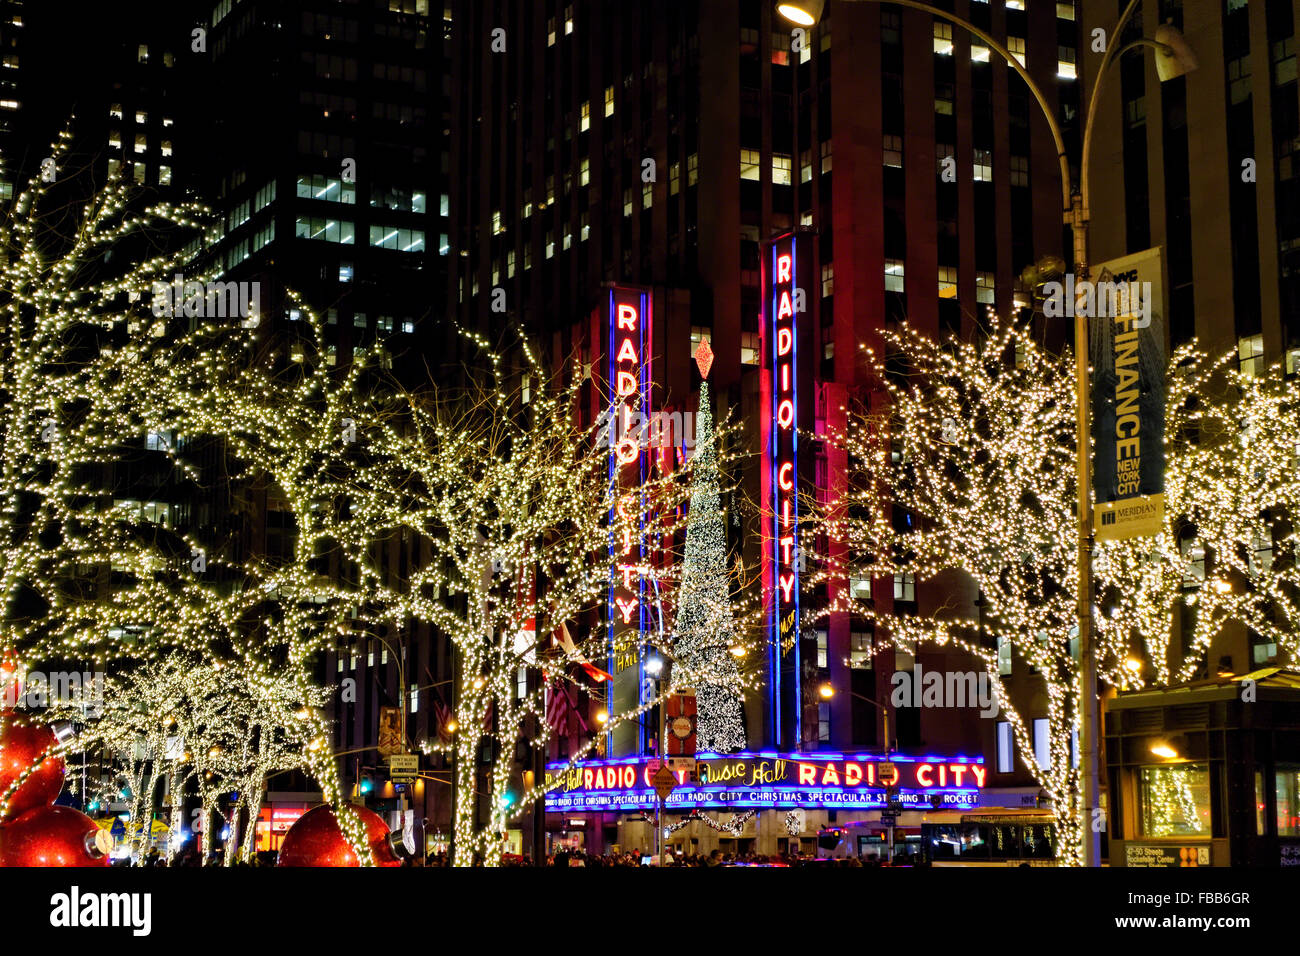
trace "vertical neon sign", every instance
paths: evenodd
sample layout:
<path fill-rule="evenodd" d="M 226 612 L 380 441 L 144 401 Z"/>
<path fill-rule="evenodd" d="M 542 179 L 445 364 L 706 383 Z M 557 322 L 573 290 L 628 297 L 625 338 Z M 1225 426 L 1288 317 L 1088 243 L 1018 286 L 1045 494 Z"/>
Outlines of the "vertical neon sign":
<path fill-rule="evenodd" d="M 800 652 L 798 639 L 799 591 L 798 425 L 797 332 L 798 314 L 804 310 L 804 294 L 797 284 L 797 252 L 794 234 L 776 239 L 771 246 L 769 314 L 769 335 L 771 347 L 771 417 L 768 428 L 772 515 L 771 564 L 771 606 L 769 654 L 770 683 L 769 692 L 773 716 L 774 745 L 782 746 L 782 691 L 781 685 L 782 645 L 794 638 L 795 748 L 801 747 Z"/>
<path fill-rule="evenodd" d="M 608 303 L 609 339 L 609 404 L 607 414 L 607 433 L 610 437 L 609 479 L 615 496 L 613 519 L 629 517 L 628 509 L 637 508 L 638 527 L 643 532 L 645 517 L 644 485 L 650 465 L 644 426 L 650 407 L 650 357 L 647 350 L 650 340 L 651 311 L 648 293 L 638 289 L 611 288 Z M 609 636 L 609 671 L 616 676 L 611 691 L 610 714 L 634 710 L 642 701 L 642 651 L 647 612 L 646 585 L 643 575 L 647 560 L 645 535 L 629 529 L 610 539 L 611 574 L 607 605 Z M 626 721 L 610 733 L 607 743 L 610 755 L 622 756 L 643 750 L 636 721 Z"/>

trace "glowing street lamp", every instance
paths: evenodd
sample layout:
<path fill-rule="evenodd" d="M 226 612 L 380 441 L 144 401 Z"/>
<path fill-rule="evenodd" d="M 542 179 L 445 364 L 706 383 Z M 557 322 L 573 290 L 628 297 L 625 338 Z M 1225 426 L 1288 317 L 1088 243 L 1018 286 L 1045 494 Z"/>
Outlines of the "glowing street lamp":
<path fill-rule="evenodd" d="M 1051 131 L 1060 167 L 1064 221 L 1072 228 L 1076 281 L 1088 279 L 1089 175 L 1088 159 L 1102 83 L 1107 67 L 1125 53 L 1142 46 L 1154 48 L 1159 81 L 1165 82 L 1196 69 L 1198 61 L 1180 32 L 1170 24 L 1161 24 L 1153 39 L 1143 37 L 1120 48 L 1117 43 L 1107 48 L 1097 69 L 1083 128 L 1079 189 L 1074 189 L 1066 145 L 1055 111 L 1023 64 L 990 34 L 953 13 L 919 0 L 842 0 L 846 2 L 885 3 L 921 11 L 958 26 L 975 36 L 1018 74 L 1040 106 Z M 1080 747 L 1080 773 L 1083 783 L 1083 812 L 1086 819 L 1099 804 L 1099 700 L 1096 690 L 1096 663 L 1091 616 L 1092 510 L 1089 381 L 1089 330 L 1083 310 L 1076 311 L 1074 323 L 1077 435 L 1076 441 L 1078 581 L 1077 606 L 1082 684 Z M 776 12 L 801 28 L 815 25 L 824 10 L 824 0 L 779 0 Z M 1084 843 L 1085 866 L 1100 866 L 1100 833 L 1092 832 Z M 1139 4 L 1139 0 L 1130 0 L 1110 35 L 1119 37 Z"/>

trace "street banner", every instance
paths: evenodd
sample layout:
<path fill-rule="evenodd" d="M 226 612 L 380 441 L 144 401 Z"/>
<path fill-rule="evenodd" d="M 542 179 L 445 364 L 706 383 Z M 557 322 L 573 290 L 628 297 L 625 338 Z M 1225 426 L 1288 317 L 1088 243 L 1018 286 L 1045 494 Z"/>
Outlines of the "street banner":
<path fill-rule="evenodd" d="M 395 754 L 401 753 L 404 749 L 401 731 L 401 708 L 384 706 L 379 709 L 379 729 L 377 750 L 381 758 L 386 759 Z"/>
<path fill-rule="evenodd" d="M 1065 291 L 1065 300 L 1089 318 L 1092 377 L 1092 435 L 1094 447 L 1095 534 L 1098 540 L 1117 540 L 1159 534 L 1164 518 L 1164 462 L 1166 335 L 1162 249 L 1158 247 L 1096 265 L 1093 282 L 1081 282 Z"/>

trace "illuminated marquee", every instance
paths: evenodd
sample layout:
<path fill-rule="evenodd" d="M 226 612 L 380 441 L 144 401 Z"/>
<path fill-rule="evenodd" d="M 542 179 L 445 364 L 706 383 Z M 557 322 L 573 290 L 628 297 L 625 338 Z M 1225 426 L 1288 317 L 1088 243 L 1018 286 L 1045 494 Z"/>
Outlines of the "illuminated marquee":
<path fill-rule="evenodd" d="M 697 763 L 698 781 L 690 781 L 683 770 L 678 772 L 679 786 L 666 803 L 681 806 L 781 806 L 882 807 L 892 796 L 905 806 L 975 806 L 988 777 L 981 758 L 929 756 L 921 760 L 894 756 L 888 764 L 878 757 L 831 754 L 780 754 L 771 752 L 700 758 Z M 641 808 L 653 806 L 656 796 L 651 781 L 652 761 L 645 758 L 591 762 L 571 767 L 558 763 L 547 769 L 547 808 L 554 810 Z"/>
<path fill-rule="evenodd" d="M 766 553 L 770 564 L 771 615 L 769 622 L 769 691 L 775 741 L 783 740 L 781 728 L 781 663 L 783 645 L 798 636 L 799 598 L 798 415 L 797 335 L 799 314 L 805 311 L 805 292 L 798 284 L 798 254 L 796 238 L 792 233 L 773 241 L 766 267 L 768 334 L 771 352 L 771 404 L 768 451 L 771 474 L 771 539 Z M 798 640 L 794 640 L 796 699 L 800 669 Z M 795 742 L 800 740 L 801 705 L 795 705 Z"/>
<path fill-rule="evenodd" d="M 609 340 L 608 345 L 610 387 L 608 413 L 611 437 L 609 479 L 616 492 L 614 510 L 625 519 L 629 509 L 636 508 L 643 528 L 645 503 L 638 492 L 647 478 L 649 459 L 640 439 L 642 429 L 635 424 L 649 413 L 651 380 L 649 352 L 651 316 L 649 295 L 640 289 L 610 288 L 608 303 Z M 607 613 L 610 641 L 609 671 L 615 675 L 613 707 L 618 711 L 633 709 L 641 702 L 640 660 L 646 613 L 646 588 L 643 573 L 647 558 L 644 536 L 628 529 L 610 544 L 611 572 Z M 630 723 L 610 741 L 616 752 L 639 752 L 640 745 L 624 736 L 635 731 L 635 724 Z"/>

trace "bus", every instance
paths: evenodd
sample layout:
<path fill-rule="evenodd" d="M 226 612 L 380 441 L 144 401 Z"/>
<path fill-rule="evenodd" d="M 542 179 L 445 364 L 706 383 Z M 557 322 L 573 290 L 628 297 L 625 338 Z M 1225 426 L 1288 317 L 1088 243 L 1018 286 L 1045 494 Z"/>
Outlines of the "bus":
<path fill-rule="evenodd" d="M 990 808 L 981 810 L 927 812 L 921 826 L 920 854 L 922 864 L 937 867 L 964 866 L 1057 866 L 1057 839 L 1051 813 L 1045 810 L 1014 810 Z"/>

